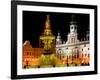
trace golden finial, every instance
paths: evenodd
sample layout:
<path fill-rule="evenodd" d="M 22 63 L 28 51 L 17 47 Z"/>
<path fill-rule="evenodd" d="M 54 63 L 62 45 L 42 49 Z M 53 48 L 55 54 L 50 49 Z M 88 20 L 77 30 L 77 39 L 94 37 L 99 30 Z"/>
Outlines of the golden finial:
<path fill-rule="evenodd" d="M 50 17 L 51 16 L 47 15 L 46 24 L 45 22 L 45 27 L 46 29 L 50 28 Z"/>
<path fill-rule="evenodd" d="M 50 15 L 47 15 L 46 18 L 45 26 L 43 35 L 44 34 L 45 35 L 51 35 L 52 34 L 50 26 Z"/>

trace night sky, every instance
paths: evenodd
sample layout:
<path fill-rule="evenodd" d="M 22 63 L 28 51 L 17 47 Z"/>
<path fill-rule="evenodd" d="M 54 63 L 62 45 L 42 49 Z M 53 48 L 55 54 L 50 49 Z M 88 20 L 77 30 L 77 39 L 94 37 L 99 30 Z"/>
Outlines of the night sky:
<path fill-rule="evenodd" d="M 46 12 L 41 12 L 27 11 L 23 11 L 23 42 L 24 44 L 25 40 L 29 40 L 32 46 L 35 47 L 39 47 L 39 37 L 43 32 L 45 24 L 46 19 L 46 15 L 48 14 L 50 15 L 51 27 L 52 31 L 55 36 L 57 36 L 57 33 L 60 32 L 62 40 L 66 41 L 67 39 L 67 35 L 70 31 L 70 27 L 71 17 L 73 15 L 75 16 L 74 19 L 75 20 L 78 27 L 77 26 L 78 37 L 79 41 L 82 37 L 82 40 L 86 35 L 86 31 L 90 30 L 89 29 L 89 14 L 81 14 L 65 13 L 60 13 L 56 12 L 58 13 Z"/>

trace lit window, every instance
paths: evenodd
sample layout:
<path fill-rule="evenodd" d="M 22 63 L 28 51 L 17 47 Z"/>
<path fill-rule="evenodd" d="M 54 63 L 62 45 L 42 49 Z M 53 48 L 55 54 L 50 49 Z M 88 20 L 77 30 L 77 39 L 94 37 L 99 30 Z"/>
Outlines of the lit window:
<path fill-rule="evenodd" d="M 29 52 L 27 52 L 27 55 L 29 55 Z"/>

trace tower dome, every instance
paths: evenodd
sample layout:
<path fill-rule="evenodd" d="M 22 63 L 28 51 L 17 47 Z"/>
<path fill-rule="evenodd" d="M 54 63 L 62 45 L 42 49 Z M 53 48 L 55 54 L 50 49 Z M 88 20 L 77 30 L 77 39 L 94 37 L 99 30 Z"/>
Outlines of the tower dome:
<path fill-rule="evenodd" d="M 46 19 L 44 30 L 43 35 L 53 35 L 51 29 L 50 20 L 50 16 L 48 15 L 47 14 Z"/>

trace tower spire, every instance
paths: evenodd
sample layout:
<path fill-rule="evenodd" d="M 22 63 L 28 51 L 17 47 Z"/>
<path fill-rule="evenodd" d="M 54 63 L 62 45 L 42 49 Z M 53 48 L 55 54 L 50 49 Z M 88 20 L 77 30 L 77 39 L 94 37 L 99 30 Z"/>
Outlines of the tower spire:
<path fill-rule="evenodd" d="M 45 16 L 47 17 L 46 20 L 45 25 L 45 29 L 50 29 L 50 15 Z"/>
<path fill-rule="evenodd" d="M 71 18 L 71 24 L 76 24 L 75 17 L 75 15 L 72 15 Z"/>
<path fill-rule="evenodd" d="M 77 34 L 78 36 L 77 31 L 77 27 L 75 19 L 75 16 L 73 15 L 71 16 L 70 29 L 70 33 L 68 35 L 68 41 L 66 43 L 70 44 L 79 42 L 78 38 Z"/>
<path fill-rule="evenodd" d="M 44 33 L 42 34 L 47 35 L 52 35 L 52 32 L 50 26 L 50 15 L 48 15 L 47 14 L 46 19 L 44 30 Z"/>

